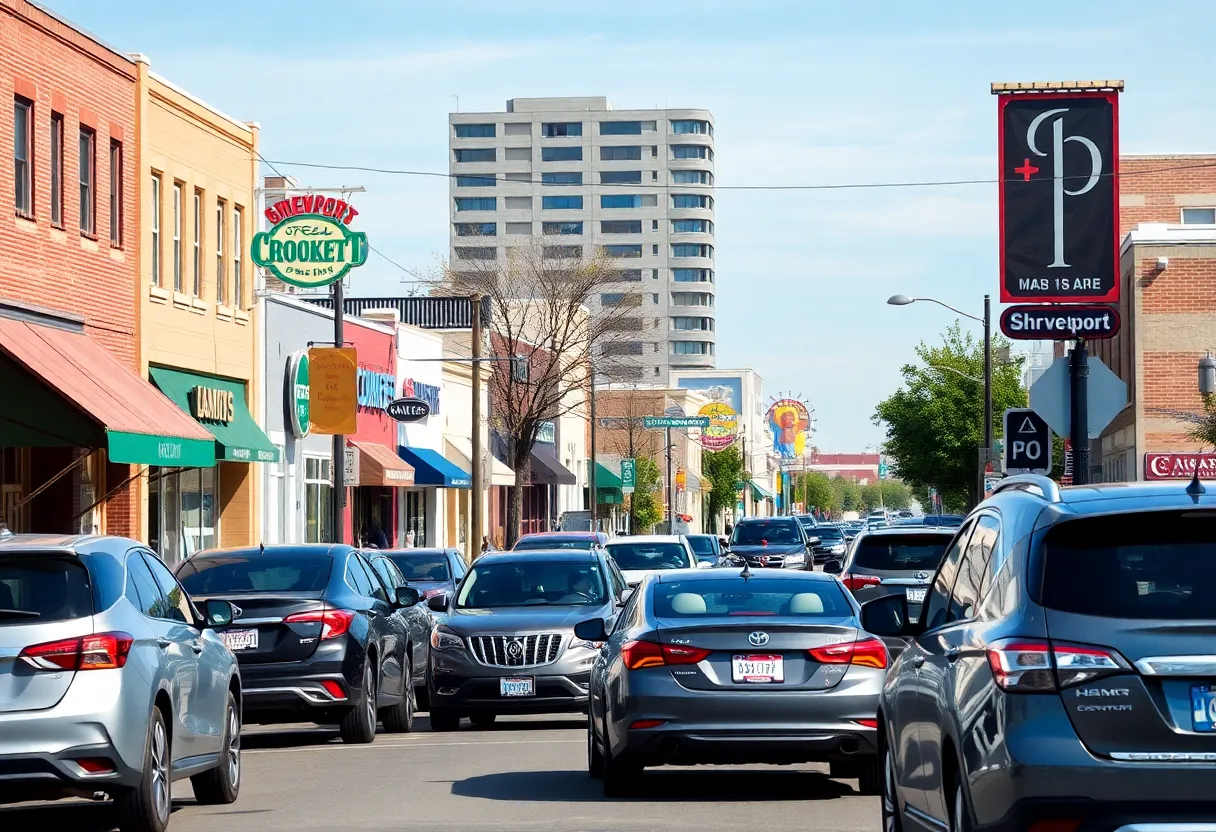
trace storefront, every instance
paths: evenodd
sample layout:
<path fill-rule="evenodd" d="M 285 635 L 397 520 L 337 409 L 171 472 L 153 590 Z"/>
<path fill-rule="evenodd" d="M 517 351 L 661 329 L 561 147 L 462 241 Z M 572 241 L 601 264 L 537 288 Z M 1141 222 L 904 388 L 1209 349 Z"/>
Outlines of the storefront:
<path fill-rule="evenodd" d="M 536 518 L 540 523 L 539 531 L 547 531 L 555 528 L 559 515 L 562 491 L 578 487 L 578 477 L 559 460 L 555 423 L 551 421 L 542 423 L 531 451 L 531 494 L 525 494 L 525 518 Z"/>

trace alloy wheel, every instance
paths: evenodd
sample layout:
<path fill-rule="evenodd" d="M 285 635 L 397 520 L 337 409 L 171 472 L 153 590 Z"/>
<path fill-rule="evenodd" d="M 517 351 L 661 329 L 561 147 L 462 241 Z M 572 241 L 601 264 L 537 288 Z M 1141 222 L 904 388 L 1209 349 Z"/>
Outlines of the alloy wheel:
<path fill-rule="evenodd" d="M 968 826 L 966 816 L 966 808 L 962 785 L 956 786 L 954 801 L 954 807 L 951 819 L 951 824 L 952 832 L 966 832 Z"/>
<path fill-rule="evenodd" d="M 239 786 L 240 778 L 240 769 L 241 763 L 240 758 L 241 746 L 239 717 L 235 708 L 229 709 L 227 730 L 228 734 L 227 763 L 229 782 L 234 789 Z"/>
<path fill-rule="evenodd" d="M 892 754 L 888 748 L 884 753 L 883 765 L 884 769 L 883 774 L 882 809 L 884 832 L 899 832 L 900 827 L 898 815 L 898 803 L 895 793 L 895 789 Z"/>
<path fill-rule="evenodd" d="M 369 660 L 365 673 L 364 685 L 365 713 L 372 735 L 374 734 L 378 720 L 376 702 L 376 694 L 373 669 Z"/>
<path fill-rule="evenodd" d="M 171 787 L 168 768 L 169 754 L 167 733 L 163 722 L 155 721 L 153 731 L 151 748 L 152 782 L 152 795 L 157 818 L 167 822 L 170 812 L 171 804 L 170 791 Z"/>

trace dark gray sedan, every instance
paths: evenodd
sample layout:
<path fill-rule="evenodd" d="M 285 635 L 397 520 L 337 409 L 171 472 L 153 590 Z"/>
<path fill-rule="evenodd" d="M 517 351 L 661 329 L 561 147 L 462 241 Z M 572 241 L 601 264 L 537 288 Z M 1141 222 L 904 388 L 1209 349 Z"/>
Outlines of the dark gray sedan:
<path fill-rule="evenodd" d="M 603 778 L 605 795 L 618 796 L 629 793 L 645 767 L 669 765 L 830 763 L 833 777 L 858 777 L 862 793 L 875 794 L 880 788 L 875 715 L 889 657 L 883 642 L 860 629 L 858 606 L 834 576 L 812 572 L 776 569 L 740 571 L 734 569 L 665 571 L 648 577 L 627 602 L 616 627 L 604 619 L 592 619 L 574 627 L 575 637 L 588 642 L 606 642 L 591 671 L 587 764 L 592 778 Z"/>

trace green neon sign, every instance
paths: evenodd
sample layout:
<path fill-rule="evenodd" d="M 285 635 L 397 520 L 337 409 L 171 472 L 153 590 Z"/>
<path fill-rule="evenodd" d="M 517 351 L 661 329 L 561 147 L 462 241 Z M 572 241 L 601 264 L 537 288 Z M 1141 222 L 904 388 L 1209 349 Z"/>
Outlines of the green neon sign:
<path fill-rule="evenodd" d="M 265 214 L 274 225 L 269 231 L 255 233 L 250 255 L 256 264 L 267 269 L 284 283 L 303 288 L 317 288 L 329 285 L 343 278 L 351 268 L 363 265 L 367 260 L 368 248 L 366 233 L 351 230 L 348 224 L 358 212 L 343 201 L 318 195 L 308 195 L 281 201 L 267 208 Z"/>

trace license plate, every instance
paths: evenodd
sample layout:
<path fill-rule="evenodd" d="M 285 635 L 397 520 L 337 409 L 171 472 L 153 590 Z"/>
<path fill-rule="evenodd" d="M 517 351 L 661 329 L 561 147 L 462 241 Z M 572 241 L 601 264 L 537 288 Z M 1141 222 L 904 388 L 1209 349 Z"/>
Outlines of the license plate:
<path fill-rule="evenodd" d="M 239 651 L 249 649 L 254 649 L 258 647 L 258 630 L 254 629 L 243 629 L 241 630 L 230 630 L 224 631 L 219 634 L 221 639 L 228 648 L 232 651 Z"/>
<path fill-rule="evenodd" d="M 732 680 L 736 683 L 779 683 L 784 681 L 784 666 L 783 657 L 779 655 L 733 655 L 732 660 Z"/>
<path fill-rule="evenodd" d="M 504 697 L 529 697 L 535 695 L 534 681 L 533 677 L 511 677 L 500 679 L 500 695 Z"/>
<path fill-rule="evenodd" d="M 1216 732 L 1216 686 L 1206 685 L 1194 685 L 1191 689 L 1193 720 L 1194 731 L 1207 733 Z"/>
<path fill-rule="evenodd" d="M 908 588 L 906 591 L 907 601 L 910 603 L 923 603 L 926 597 L 927 592 L 927 588 Z"/>

